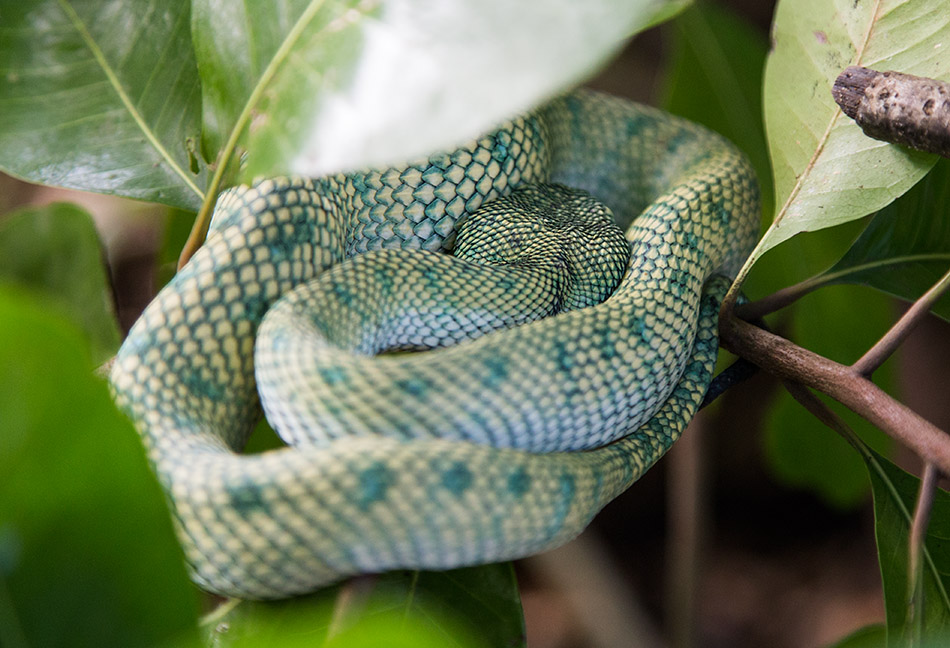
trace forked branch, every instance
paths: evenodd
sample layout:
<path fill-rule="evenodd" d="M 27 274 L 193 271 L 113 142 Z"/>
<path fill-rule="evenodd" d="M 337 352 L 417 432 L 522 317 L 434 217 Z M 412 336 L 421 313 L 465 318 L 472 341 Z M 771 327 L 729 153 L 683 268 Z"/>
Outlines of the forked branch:
<path fill-rule="evenodd" d="M 821 392 L 840 402 L 910 448 L 928 463 L 933 463 L 943 474 L 950 474 L 950 437 L 931 423 L 881 389 L 855 368 L 838 363 L 796 345 L 788 340 L 735 317 L 731 302 L 726 302 L 720 317 L 720 339 L 723 347 L 780 379 L 795 382 Z"/>

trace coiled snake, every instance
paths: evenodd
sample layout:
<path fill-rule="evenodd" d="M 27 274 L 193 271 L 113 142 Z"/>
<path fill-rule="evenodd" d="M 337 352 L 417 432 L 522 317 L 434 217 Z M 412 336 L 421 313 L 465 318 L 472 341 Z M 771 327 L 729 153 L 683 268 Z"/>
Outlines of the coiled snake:
<path fill-rule="evenodd" d="M 565 543 L 666 451 L 692 417 L 705 391 L 717 353 L 716 318 L 725 287 L 755 240 L 758 210 L 756 181 L 740 154 L 717 135 L 663 112 L 579 90 L 458 149 L 401 167 L 311 179 L 283 178 L 231 190 L 220 196 L 207 242 L 143 313 L 120 350 L 111 378 L 117 401 L 136 423 L 167 496 L 195 581 L 211 591 L 240 597 L 271 598 L 302 593 L 354 573 L 402 568 L 437 569 L 520 557 Z M 553 306 L 526 303 L 550 274 L 583 276 L 587 257 L 557 252 L 554 261 L 522 264 L 540 269 L 522 290 L 497 273 L 493 283 L 423 250 L 448 251 L 479 207 L 506 196 L 486 222 L 514 247 L 533 247 L 535 225 L 506 235 L 507 219 L 521 204 L 556 222 L 557 204 L 576 202 L 582 212 L 604 210 L 581 194 L 541 183 L 558 183 L 588 192 L 609 207 L 630 243 L 611 282 L 620 282 L 606 300 L 513 328 L 426 353 L 371 356 L 380 349 L 436 346 L 571 305 L 565 288 L 554 287 Z M 257 382 L 271 423 L 294 446 L 256 455 L 238 454 L 261 413 Z M 486 253 L 504 263 L 509 253 Z"/>

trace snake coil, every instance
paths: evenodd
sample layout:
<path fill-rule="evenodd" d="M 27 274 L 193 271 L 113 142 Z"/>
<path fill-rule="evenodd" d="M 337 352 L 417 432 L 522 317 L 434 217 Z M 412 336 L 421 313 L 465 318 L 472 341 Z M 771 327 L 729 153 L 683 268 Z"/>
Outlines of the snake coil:
<path fill-rule="evenodd" d="M 167 496 L 194 580 L 212 592 L 250 598 L 273 598 L 305 592 L 352 574 L 400 568 L 438 569 L 515 558 L 559 545 L 578 534 L 596 513 L 662 456 L 695 413 L 704 393 L 717 355 L 716 318 L 727 281 L 751 249 L 757 229 L 758 197 L 753 174 L 740 154 L 719 136 L 663 112 L 581 90 L 561 98 L 460 148 L 396 168 L 333 175 L 318 179 L 280 178 L 230 190 L 220 197 L 206 244 L 146 309 L 119 352 L 111 377 L 116 400 L 135 422 Z M 440 346 L 456 338 L 449 312 L 466 311 L 475 328 L 494 328 L 472 304 L 481 279 L 423 262 L 424 253 L 396 255 L 387 249 L 451 251 L 459 220 L 521 188 L 530 206 L 568 190 L 530 187 L 552 182 L 588 192 L 609 207 L 630 244 L 618 284 L 607 300 L 443 349 L 410 355 L 370 357 L 380 316 L 377 296 L 395 292 L 413 315 L 383 318 L 404 346 Z M 261 413 L 258 382 L 270 420 L 292 446 L 254 456 L 239 453 Z M 359 260 L 368 270 L 351 276 L 345 270 L 325 272 L 336 305 L 299 318 L 301 306 L 321 299 L 310 282 L 326 270 L 371 249 L 384 251 Z M 300 344 L 286 331 L 314 325 L 352 340 Z M 421 283 L 445 296 L 422 309 Z M 508 290 L 514 314 L 524 294 Z M 485 293 L 505 294 L 503 282 Z"/>

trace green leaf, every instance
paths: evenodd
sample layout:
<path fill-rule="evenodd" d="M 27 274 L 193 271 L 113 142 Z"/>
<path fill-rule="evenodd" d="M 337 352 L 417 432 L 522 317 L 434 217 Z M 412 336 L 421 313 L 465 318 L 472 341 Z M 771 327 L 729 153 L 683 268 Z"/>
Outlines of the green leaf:
<path fill-rule="evenodd" d="M 728 138 L 749 156 L 761 183 L 763 212 L 770 214 L 774 200 L 771 185 L 771 170 L 762 117 L 761 84 L 767 49 L 766 39 L 755 28 L 733 13 L 717 5 L 700 2 L 684 12 L 671 23 L 673 40 L 670 67 L 666 74 L 662 105 L 669 111 L 705 125 Z"/>
<path fill-rule="evenodd" d="M 24 293 L 0 285 L 0 322 L 4 322 L 0 345 L 0 477 L 0 646 L 148 646 L 195 636 L 197 604 L 194 588 L 189 584 L 163 496 L 148 467 L 142 446 L 130 423 L 114 408 L 105 382 L 93 376 L 83 340 L 73 324 L 45 310 Z"/>
<path fill-rule="evenodd" d="M 783 390 L 778 400 L 767 412 L 765 443 L 767 461 L 777 478 L 786 484 L 813 491 L 829 504 L 840 509 L 853 508 L 865 500 L 868 487 L 861 459 L 851 446 L 829 430 L 817 424 L 812 415 Z M 812 294 L 797 304 L 794 319 L 783 332 L 805 348 L 844 363 L 854 362 L 888 329 L 894 318 L 892 305 L 886 296 L 869 290 L 845 286 L 834 286 Z M 841 411 L 841 415 L 864 441 L 881 451 L 885 451 L 891 446 L 889 436 L 850 411 Z M 893 390 L 896 382 L 894 367 L 890 362 L 875 372 L 875 380 L 884 389 Z"/>
<path fill-rule="evenodd" d="M 331 627 L 333 637 L 328 646 L 378 646 L 379 638 L 385 636 L 388 645 L 469 647 L 524 646 L 524 628 L 520 600 L 513 570 L 507 563 L 440 572 L 395 572 L 359 580 L 305 597 L 279 602 L 231 601 L 205 620 L 213 646 L 250 646 L 285 645 L 272 642 L 305 632 L 311 644 L 326 640 Z"/>
<path fill-rule="evenodd" d="M 468 0 L 435 5 L 425 0 L 295 0 L 237 5 L 216 0 L 194 0 L 193 35 L 203 83 L 205 144 L 209 154 L 229 140 L 242 145 L 248 153 L 241 179 L 291 172 L 309 175 L 406 159 L 463 141 L 587 77 L 621 47 L 625 38 L 642 28 L 669 0 L 591 0 L 582 4 L 569 0 L 512 3 L 507 0 Z"/>
<path fill-rule="evenodd" d="M 865 456 L 874 498 L 875 526 L 884 593 L 889 646 L 897 646 L 907 636 L 908 582 L 908 536 L 920 481 L 871 450 Z M 950 513 L 950 494 L 939 489 L 935 496 L 923 554 L 923 581 L 924 603 L 922 611 L 922 628 L 925 637 L 946 633 L 950 628 Z"/>
<path fill-rule="evenodd" d="M 107 193 L 194 209 L 201 204 L 207 171 L 195 158 L 200 130 L 200 86 L 190 38 L 189 3 L 154 0 L 0 0 L 0 141 L 0 169 L 33 182 Z"/>
<path fill-rule="evenodd" d="M 282 447 L 286 445 L 280 438 L 276 431 L 271 427 L 266 419 L 262 417 L 257 424 L 243 449 L 243 454 L 255 454 Z"/>
<path fill-rule="evenodd" d="M 176 209 L 169 209 L 165 215 L 165 219 L 162 240 L 157 253 L 156 264 L 156 277 L 155 282 L 158 287 L 164 287 L 176 274 L 179 257 L 190 233 L 195 220 L 195 213 Z"/>
<path fill-rule="evenodd" d="M 115 354 L 121 340 L 113 305 L 111 287 L 104 268 L 102 252 L 96 230 L 88 213 L 75 205 L 58 203 L 43 207 L 22 209 L 8 215 L 0 224 L 0 279 L 14 282 L 40 292 L 57 304 L 83 331 L 90 344 L 93 361 L 97 366 Z"/>
<path fill-rule="evenodd" d="M 433 626 L 432 619 L 409 614 L 404 614 L 388 611 L 363 620 L 357 625 L 346 629 L 326 642 L 326 648 L 377 648 L 384 637 L 386 648 L 492 648 L 496 645 L 509 645 L 507 644 L 493 644 L 477 641 L 470 636 L 462 636 L 459 630 L 443 622 Z"/>
<path fill-rule="evenodd" d="M 833 644 L 828 648 L 885 648 L 887 632 L 886 626 L 879 624 L 874 624 L 858 629 L 841 640 Z"/>
<path fill-rule="evenodd" d="M 764 85 L 765 118 L 775 180 L 776 211 L 773 223 L 746 264 L 749 268 L 762 253 L 802 231 L 813 231 L 858 218 L 878 210 L 906 191 L 932 167 L 936 157 L 867 138 L 856 124 L 844 116 L 831 97 L 832 82 L 845 67 L 852 64 L 937 78 L 950 78 L 950 8 L 943 0 L 879 0 L 862 2 L 815 0 L 782 0 L 777 7 L 773 30 L 774 45 L 766 69 Z"/>
<path fill-rule="evenodd" d="M 946 219 L 945 206 L 950 203 L 950 160 L 942 159 L 926 177 L 906 194 L 874 216 L 869 225 L 844 256 L 831 269 L 815 278 L 815 283 L 842 282 L 864 284 L 910 301 L 916 300 L 950 269 L 950 220 Z M 931 310 L 945 319 L 950 320 L 950 296 L 945 295 Z"/>
<path fill-rule="evenodd" d="M 656 7 L 652 15 L 639 26 L 636 31 L 629 34 L 632 36 L 638 32 L 658 26 L 676 17 L 693 4 L 693 0 L 668 0 L 664 3 L 659 3 Z"/>

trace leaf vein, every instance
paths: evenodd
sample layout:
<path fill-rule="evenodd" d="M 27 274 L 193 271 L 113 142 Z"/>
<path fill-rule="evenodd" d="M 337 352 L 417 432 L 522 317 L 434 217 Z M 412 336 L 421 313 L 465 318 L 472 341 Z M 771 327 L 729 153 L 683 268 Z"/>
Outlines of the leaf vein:
<path fill-rule="evenodd" d="M 131 100 L 111 66 L 105 58 L 104 54 L 82 20 L 68 0 L 58 0 L 61 7 L 89 49 L 105 75 L 109 83 L 125 108 L 127 112 L 155 150 L 192 191 L 200 197 L 204 197 L 203 193 L 184 170 L 180 167 L 149 126 Z"/>

